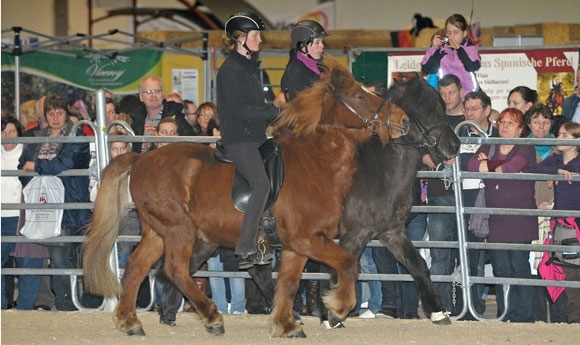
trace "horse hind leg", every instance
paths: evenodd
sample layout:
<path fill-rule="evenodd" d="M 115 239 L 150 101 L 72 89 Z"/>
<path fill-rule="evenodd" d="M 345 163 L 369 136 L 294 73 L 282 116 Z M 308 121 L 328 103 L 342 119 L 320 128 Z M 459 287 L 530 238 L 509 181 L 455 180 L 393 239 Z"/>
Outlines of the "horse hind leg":
<path fill-rule="evenodd" d="M 136 312 L 136 300 L 140 284 L 147 275 L 148 271 L 161 256 L 163 249 L 163 244 L 161 238 L 154 234 L 144 235 L 141 241 L 127 262 L 122 280 L 122 284 L 123 290 L 113 315 L 113 320 L 116 326 L 120 331 L 129 335 L 145 335 L 142 324 L 137 317 Z"/>
<path fill-rule="evenodd" d="M 425 261 L 414 247 L 411 241 L 403 232 L 399 232 L 392 236 L 385 235 L 380 238 L 381 242 L 385 245 L 398 262 L 402 264 L 413 278 L 419 292 L 423 310 L 430 318 L 433 323 L 441 325 L 446 325 L 451 324 L 451 320 L 442 306 L 442 302 L 439 296 L 435 291 L 430 276 L 429 270 Z M 405 231 L 404 227 L 401 231 Z"/>

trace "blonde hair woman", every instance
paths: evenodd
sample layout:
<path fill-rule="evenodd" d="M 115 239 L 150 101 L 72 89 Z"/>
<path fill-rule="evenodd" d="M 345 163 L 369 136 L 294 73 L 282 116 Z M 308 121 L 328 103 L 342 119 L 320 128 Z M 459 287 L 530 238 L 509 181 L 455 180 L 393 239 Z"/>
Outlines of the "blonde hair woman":
<path fill-rule="evenodd" d="M 20 109 L 20 116 L 19 120 L 21 124 L 24 131 L 34 127 L 38 125 L 38 118 L 36 106 L 38 100 L 30 100 L 21 104 Z"/>

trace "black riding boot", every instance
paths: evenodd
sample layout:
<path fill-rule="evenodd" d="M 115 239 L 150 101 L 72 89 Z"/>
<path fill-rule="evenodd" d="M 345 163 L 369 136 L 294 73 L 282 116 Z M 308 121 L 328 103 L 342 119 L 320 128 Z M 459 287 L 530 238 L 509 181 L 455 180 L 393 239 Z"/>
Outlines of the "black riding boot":
<path fill-rule="evenodd" d="M 320 308 L 321 299 L 320 290 L 320 280 L 306 280 L 306 302 L 309 314 L 313 316 L 320 317 L 321 313 Z"/>

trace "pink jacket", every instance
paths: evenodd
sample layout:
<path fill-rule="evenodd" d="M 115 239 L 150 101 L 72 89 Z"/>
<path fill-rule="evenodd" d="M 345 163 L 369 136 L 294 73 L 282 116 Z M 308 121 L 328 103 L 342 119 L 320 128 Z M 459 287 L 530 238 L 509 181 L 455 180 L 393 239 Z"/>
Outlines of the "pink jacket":
<path fill-rule="evenodd" d="M 561 266 L 551 263 L 547 264 L 551 256 L 550 252 L 544 252 L 543 256 L 538 267 L 538 271 L 543 280 L 565 280 L 566 276 Z M 564 287 L 547 286 L 547 290 L 553 302 L 555 302 L 565 289 Z M 572 225 L 576 230 L 576 235 L 580 242 L 580 230 L 573 217 L 563 219 L 558 217 L 557 221 L 568 226 Z M 551 244 L 552 234 L 554 228 L 556 224 L 556 219 L 552 219 L 550 223 L 551 230 L 548 236 L 544 242 L 545 246 Z"/>

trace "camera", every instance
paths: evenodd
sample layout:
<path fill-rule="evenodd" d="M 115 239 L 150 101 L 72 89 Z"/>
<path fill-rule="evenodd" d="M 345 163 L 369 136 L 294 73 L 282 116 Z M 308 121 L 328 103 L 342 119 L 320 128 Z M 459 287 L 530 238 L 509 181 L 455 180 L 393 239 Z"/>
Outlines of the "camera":
<path fill-rule="evenodd" d="M 442 40 L 442 44 L 447 44 L 449 42 L 449 38 L 447 37 L 442 37 L 441 42 Z"/>

